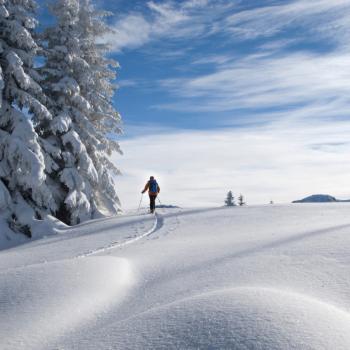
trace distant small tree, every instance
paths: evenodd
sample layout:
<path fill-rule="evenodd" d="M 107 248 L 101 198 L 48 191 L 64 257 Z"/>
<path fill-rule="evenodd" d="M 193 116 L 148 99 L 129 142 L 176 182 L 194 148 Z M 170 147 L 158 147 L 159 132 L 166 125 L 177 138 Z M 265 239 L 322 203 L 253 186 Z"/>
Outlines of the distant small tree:
<path fill-rule="evenodd" d="M 234 197 L 232 193 L 232 191 L 229 191 L 227 194 L 225 202 L 226 206 L 235 206 Z"/>
<path fill-rule="evenodd" d="M 242 206 L 246 204 L 244 201 L 244 198 L 242 194 L 240 194 L 240 196 L 238 198 L 238 202 L 239 206 Z"/>

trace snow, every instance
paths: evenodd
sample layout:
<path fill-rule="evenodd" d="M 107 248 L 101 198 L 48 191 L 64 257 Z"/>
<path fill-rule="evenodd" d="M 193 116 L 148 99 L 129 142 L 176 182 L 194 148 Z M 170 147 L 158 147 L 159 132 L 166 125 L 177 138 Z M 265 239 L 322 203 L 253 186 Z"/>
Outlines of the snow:
<path fill-rule="evenodd" d="M 121 152 L 116 137 L 120 133 L 121 119 L 114 107 L 112 101 L 115 90 L 113 82 L 116 77 L 115 66 L 110 58 L 107 58 L 109 50 L 106 46 L 97 43 L 96 38 L 111 30 L 104 21 L 107 14 L 98 10 L 87 0 L 58 0 L 50 5 L 50 11 L 55 20 L 50 26 L 45 28 L 40 38 L 44 60 L 44 65 L 37 70 L 42 77 L 41 85 L 46 96 L 47 106 L 53 117 L 50 122 L 40 124 L 36 129 L 44 152 L 46 181 L 53 195 L 54 209 L 50 205 L 48 213 L 68 224 L 76 224 L 105 215 L 116 215 L 121 209 L 112 175 L 119 173 L 116 167 L 109 158 L 113 151 Z M 56 147 L 60 152 L 54 151 Z"/>
<path fill-rule="evenodd" d="M 50 343 L 61 334 L 73 327 L 79 326 L 100 312 L 122 299 L 132 282 L 130 268 L 127 260 L 121 258 L 103 257 L 96 257 L 89 259 L 64 260 L 43 264 L 35 264 L 24 267 L 11 269 L 0 276 L 1 289 L 9 292 L 2 294 L 1 304 L 5 306 L 1 308 L 2 322 L 1 321 L 2 330 L 9 342 L 3 344 L 4 348 L 18 348 L 24 343 L 26 348 L 41 349 L 50 348 Z"/>
<path fill-rule="evenodd" d="M 38 53 L 39 47 L 35 41 L 37 37 L 33 30 L 37 23 L 34 17 L 35 13 L 35 2 L 31 0 L 20 0 L 16 1 L 1 1 L 0 15 L 0 95 L 0 149 L 1 204 L 0 225 L 7 221 L 15 232 L 23 232 L 30 236 L 35 217 L 56 212 L 58 208 L 52 197 L 52 192 L 47 189 L 45 165 L 49 164 L 54 169 L 53 164 L 48 162 L 47 157 L 43 152 L 40 141 L 43 133 L 38 124 L 46 124 L 53 118 L 46 105 L 47 99 L 39 84 L 40 76 L 35 70 L 34 63 Z M 0 241 L 8 246 L 3 239 L 7 237 L 7 229 L 3 228 Z"/>
<path fill-rule="evenodd" d="M 319 204 L 277 205 L 197 209 L 159 208 L 156 216 L 142 213 L 129 213 L 122 216 L 95 220 L 72 227 L 62 225 L 55 228 L 55 234 L 0 252 L 0 349 L 270 349 L 350 349 L 350 256 L 350 229 L 349 204 L 343 203 Z"/>

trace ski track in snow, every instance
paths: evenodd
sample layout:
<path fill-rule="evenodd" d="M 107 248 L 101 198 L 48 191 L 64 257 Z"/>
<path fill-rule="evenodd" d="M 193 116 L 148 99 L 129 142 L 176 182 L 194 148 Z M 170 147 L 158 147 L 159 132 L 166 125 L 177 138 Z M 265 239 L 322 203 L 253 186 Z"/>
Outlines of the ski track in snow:
<path fill-rule="evenodd" d="M 20 266 L 0 271 L 0 309 L 1 313 L 0 324 L 0 349 L 51 349 L 54 341 L 66 332 L 81 326 L 97 315 L 120 303 L 125 296 L 127 291 L 133 284 L 133 275 L 132 268 L 127 259 L 110 256 L 97 255 L 113 249 L 122 248 L 135 243 L 147 237 L 160 230 L 164 224 L 164 218 L 157 212 L 154 216 L 154 223 L 150 229 L 122 242 L 115 242 L 103 247 L 66 259 L 61 259 Z M 36 329 L 40 329 L 39 335 L 34 335 Z M 50 280 L 50 285 L 46 286 L 46 280 Z M 17 291 L 13 297 L 11 291 Z M 21 310 L 19 316 L 16 310 Z M 59 285 L 64 282 L 63 288 Z M 109 222 L 105 218 L 104 223 Z M 21 331 L 18 335 L 18 327 Z M 139 229 L 135 229 L 138 234 Z"/>
<path fill-rule="evenodd" d="M 136 226 L 134 235 L 123 237 L 120 241 L 116 241 L 95 249 L 63 258 L 52 259 L 48 260 L 44 259 L 33 263 L 28 263 L 8 268 L 9 269 L 0 268 L 0 274 L 15 269 L 25 268 L 62 260 L 83 258 L 103 253 L 115 249 L 121 248 L 137 242 L 154 234 L 162 228 L 164 224 L 164 219 L 161 214 L 155 213 L 154 217 L 154 221 L 151 228 L 144 232 L 143 230 L 145 227 L 142 219 L 131 224 L 131 227 Z M 64 236 L 54 237 L 50 237 L 47 242 L 45 239 L 42 243 L 40 240 L 30 242 L 37 246 L 49 246 L 57 242 L 61 243 L 65 241 L 68 246 L 72 239 L 87 237 L 94 234 L 86 230 L 86 236 L 80 232 L 81 229 L 90 226 L 86 223 L 83 223 L 72 228 L 72 231 L 78 230 L 78 234 L 65 234 Z M 113 222 L 117 219 L 114 217 L 109 218 L 98 219 L 91 222 L 90 224 L 102 223 L 106 226 L 109 222 Z M 27 245 L 20 245 L 17 249 L 26 249 Z M 130 217 L 140 217 L 140 215 L 134 215 L 127 216 Z M 2 253 L 6 254 L 6 250 Z M 142 227 L 137 227 L 138 224 Z M 119 226 L 115 229 L 118 230 Z M 0 252 L 0 257 L 2 252 Z"/>
<path fill-rule="evenodd" d="M 161 228 L 164 224 L 164 218 L 160 215 L 156 213 L 155 212 L 154 219 L 155 217 L 154 223 L 151 229 L 148 231 L 142 234 L 131 239 L 127 240 L 123 242 L 114 242 L 107 246 L 99 248 L 83 254 L 76 256 L 76 258 L 83 258 L 105 252 L 112 249 L 121 248 L 134 243 L 140 240 L 153 234 Z"/>

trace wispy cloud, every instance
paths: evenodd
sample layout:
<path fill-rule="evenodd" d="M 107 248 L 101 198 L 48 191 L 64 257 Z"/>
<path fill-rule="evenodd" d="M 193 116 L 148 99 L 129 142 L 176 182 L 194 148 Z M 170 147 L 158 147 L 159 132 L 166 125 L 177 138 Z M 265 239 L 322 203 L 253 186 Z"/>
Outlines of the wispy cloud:
<path fill-rule="evenodd" d="M 310 33 L 315 32 L 332 40 L 344 43 L 346 34 L 349 34 L 350 4 L 348 0 L 296 0 L 288 2 L 279 2 L 272 4 L 250 9 L 244 9 L 241 1 L 221 0 L 189 0 L 181 1 L 165 0 L 161 2 L 147 1 L 144 8 L 123 15 L 113 25 L 115 33 L 105 37 L 115 51 L 119 51 L 124 49 L 140 47 L 150 42 L 164 38 L 168 40 L 177 39 L 189 39 L 197 37 L 208 37 L 219 34 L 240 40 L 255 39 L 261 37 L 273 37 L 288 28 L 303 28 Z"/>
<path fill-rule="evenodd" d="M 147 2 L 148 12 L 131 13 L 116 22 L 116 35 L 110 38 L 116 50 L 141 46 L 158 39 L 176 40 L 197 37 L 203 38 L 213 35 L 226 35 L 225 43 L 237 40 L 248 40 L 259 37 L 268 39 L 258 42 L 253 53 L 241 57 L 227 48 L 218 52 L 207 52 L 201 57 L 194 53 L 190 54 L 190 61 L 183 71 L 183 76 L 170 77 L 160 81 L 158 87 L 169 94 L 169 100 L 164 103 L 155 105 L 157 109 L 193 112 L 217 112 L 247 109 L 252 110 L 274 108 L 302 108 L 306 105 L 326 105 L 337 100 L 338 104 L 333 106 L 341 113 L 348 110 L 348 92 L 350 84 L 350 46 L 345 42 L 347 37 L 344 33 L 350 33 L 350 4 L 348 0 L 298 0 L 286 2 L 275 2 L 271 5 L 242 10 L 242 3 L 236 1 L 190 0 L 179 2 L 168 0 L 160 2 Z M 289 48 L 303 41 L 321 40 L 319 36 L 309 34 L 314 31 L 322 35 L 322 43 L 316 48 L 302 45 L 293 49 Z M 186 53 L 181 46 L 169 51 L 163 50 L 159 57 L 169 56 L 174 59 Z M 208 66 L 207 72 L 190 72 L 188 66 Z M 277 34 L 282 33 L 287 27 L 295 29 L 285 37 Z M 321 53 L 320 51 L 328 43 L 336 46 Z M 181 67 L 177 64 L 177 73 L 181 72 Z M 302 27 L 303 35 L 299 34 Z"/>
<path fill-rule="evenodd" d="M 189 78 L 179 78 L 165 79 L 160 82 L 162 88 L 166 89 L 175 96 L 182 99 L 173 104 L 162 105 L 157 107 L 180 110 L 195 111 L 222 111 L 242 109 L 250 109 L 278 107 L 282 108 L 306 104 L 321 104 L 336 100 L 341 104 L 348 103 L 348 94 L 350 83 L 350 53 L 317 55 L 310 53 L 294 53 L 281 56 L 268 56 L 252 55 L 236 61 L 229 66 L 218 67 L 216 72 Z M 194 103 L 195 99 L 200 99 L 202 103 Z"/>
<path fill-rule="evenodd" d="M 204 57 L 198 58 L 193 59 L 191 63 L 193 65 L 211 65 L 213 64 L 218 65 L 222 65 L 233 61 L 235 57 L 233 55 L 223 54 L 212 54 L 210 55 L 205 55 Z"/>
<path fill-rule="evenodd" d="M 297 0 L 285 3 L 278 3 L 272 6 L 266 6 L 238 12 L 227 17 L 223 26 L 229 31 L 236 36 L 243 39 L 251 39 L 263 36 L 272 36 L 281 31 L 289 27 L 302 27 L 310 32 L 317 31 L 328 36 L 332 35 L 333 40 L 342 36 L 341 41 L 344 41 L 343 32 L 349 32 L 350 4 L 348 0 L 335 0 L 331 1 L 325 0 Z"/>
<path fill-rule="evenodd" d="M 134 87 L 138 85 L 140 83 L 136 80 L 128 79 L 124 79 L 122 80 L 118 80 L 118 82 L 117 87 L 119 88 L 123 88 Z"/>
<path fill-rule="evenodd" d="M 135 48 L 140 47 L 150 42 L 164 38 L 171 40 L 176 40 L 186 38 L 191 38 L 208 35 L 214 25 L 216 19 L 220 17 L 224 14 L 226 9 L 234 7 L 236 1 L 231 1 L 219 0 L 215 1 L 211 0 L 188 0 L 179 2 L 177 1 L 167 0 L 162 2 L 147 1 L 143 11 L 135 11 L 121 17 L 114 23 L 113 28 L 115 32 L 106 36 L 103 40 L 108 42 L 113 50 L 118 51 L 125 49 Z"/>
<path fill-rule="evenodd" d="M 147 12 L 139 12 L 131 13 L 117 20 L 113 27 L 115 32 L 109 35 L 104 38 L 116 52 L 126 48 L 134 48 L 139 47 L 150 41 L 163 36 L 168 36 L 170 31 L 174 30 L 182 24 L 189 20 L 189 18 L 185 11 L 181 8 L 177 9 L 170 3 L 156 3 L 152 1 L 147 2 Z"/>

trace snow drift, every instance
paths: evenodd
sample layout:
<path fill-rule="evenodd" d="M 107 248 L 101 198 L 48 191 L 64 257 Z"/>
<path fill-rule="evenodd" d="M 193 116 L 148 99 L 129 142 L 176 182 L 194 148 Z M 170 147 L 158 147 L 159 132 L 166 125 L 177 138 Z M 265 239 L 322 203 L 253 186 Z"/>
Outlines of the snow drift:
<path fill-rule="evenodd" d="M 192 348 L 197 349 L 267 349 L 271 350 L 288 349 L 350 349 L 350 337 L 349 333 L 350 315 L 342 310 L 304 295 L 300 295 L 280 290 L 248 287 L 250 288 L 236 288 L 208 293 L 186 299 L 153 309 L 126 321 L 121 328 L 120 337 L 116 343 L 126 344 L 126 348 L 131 348 L 136 343 L 140 349 L 158 349 L 170 347 L 180 349 Z"/>
<path fill-rule="evenodd" d="M 286 350 L 291 349 L 350 349 L 350 273 L 350 230 L 349 203 L 323 204 L 196 209 L 159 209 L 157 215 L 128 215 L 121 217 L 97 220 L 70 228 L 62 228 L 57 235 L 0 252 L 0 347 L 6 349 L 234 349 Z"/>
<path fill-rule="evenodd" d="M 31 265 L 26 267 L 11 269 L 0 275 L 1 314 L 0 325 L 2 336 L 1 347 L 6 349 L 13 348 L 18 348 L 19 344 L 25 344 L 25 348 L 38 349 L 49 349 L 54 338 L 74 327 L 81 327 L 95 315 L 121 301 L 127 290 L 131 286 L 133 278 L 130 266 L 126 259 L 111 257 L 95 257 L 90 259 L 77 259 Z"/>

